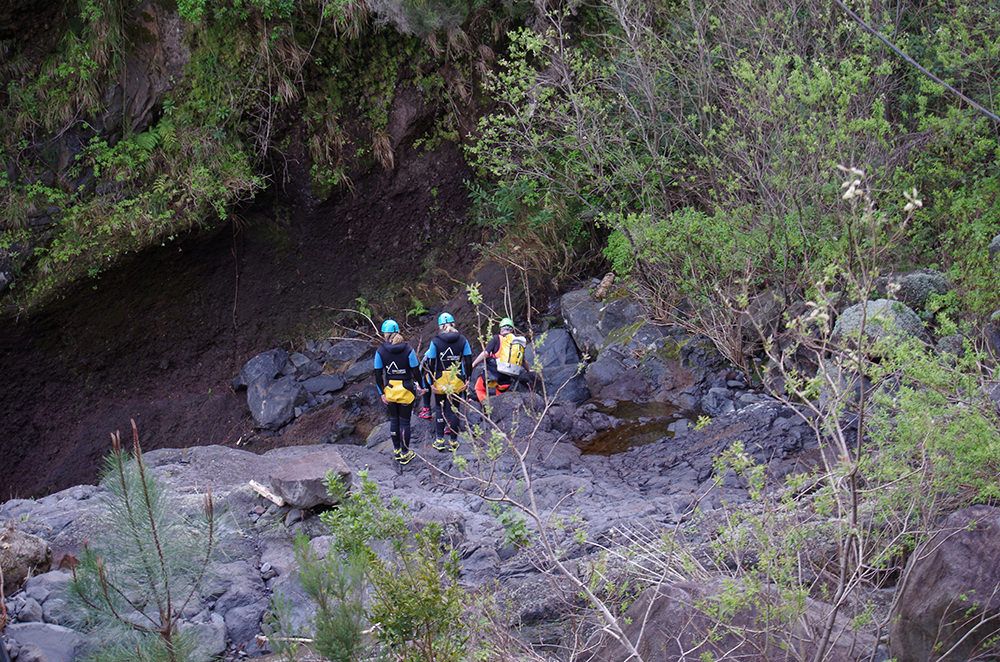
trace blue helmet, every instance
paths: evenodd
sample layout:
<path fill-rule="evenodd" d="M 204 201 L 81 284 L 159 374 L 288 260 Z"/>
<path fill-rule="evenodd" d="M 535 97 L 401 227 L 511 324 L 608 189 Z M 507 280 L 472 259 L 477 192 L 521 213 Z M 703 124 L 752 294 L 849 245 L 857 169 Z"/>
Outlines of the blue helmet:
<path fill-rule="evenodd" d="M 438 317 L 437 324 L 438 322 L 438 326 L 442 326 L 446 324 L 452 324 L 456 321 L 453 315 L 447 312 L 442 312 Z"/>
<path fill-rule="evenodd" d="M 381 333 L 397 333 L 400 329 L 399 324 L 395 320 L 391 319 L 387 319 L 382 323 L 381 328 Z"/>

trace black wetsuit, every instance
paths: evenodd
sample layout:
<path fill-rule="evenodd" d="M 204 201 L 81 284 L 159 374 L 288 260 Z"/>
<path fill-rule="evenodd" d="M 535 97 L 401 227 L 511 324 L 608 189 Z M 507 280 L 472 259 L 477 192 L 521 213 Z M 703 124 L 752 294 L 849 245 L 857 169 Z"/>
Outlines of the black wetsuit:
<path fill-rule="evenodd" d="M 374 374 L 380 398 L 385 394 L 385 389 L 391 380 L 401 380 L 404 387 L 416 396 L 420 381 L 419 366 L 415 353 L 406 342 L 395 344 L 386 343 L 377 349 L 374 361 Z M 404 453 L 409 450 L 410 434 L 410 423 L 413 407 L 413 401 L 407 404 L 388 402 L 387 409 L 390 425 L 390 432 L 394 449 Z"/>
<path fill-rule="evenodd" d="M 459 364 L 458 377 L 468 383 L 472 370 L 472 358 L 471 347 L 467 339 L 459 332 L 446 332 L 438 335 L 433 338 L 423 360 L 424 371 L 428 376 L 427 381 L 432 383 L 455 365 Z M 453 439 L 457 439 L 459 427 L 459 419 L 457 409 L 458 402 L 453 395 L 443 394 L 435 394 L 436 411 L 435 424 L 437 438 L 443 439 L 446 435 Z"/>

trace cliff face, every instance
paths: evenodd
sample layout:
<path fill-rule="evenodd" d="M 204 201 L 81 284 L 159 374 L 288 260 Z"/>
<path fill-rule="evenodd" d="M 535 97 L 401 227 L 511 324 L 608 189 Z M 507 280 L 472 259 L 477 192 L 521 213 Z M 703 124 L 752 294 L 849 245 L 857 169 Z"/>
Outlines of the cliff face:
<path fill-rule="evenodd" d="M 465 181 L 471 177 L 458 143 L 475 116 L 474 102 L 455 104 L 448 92 L 461 62 L 418 49 L 424 41 L 378 25 L 375 16 L 359 16 L 350 35 L 324 21 L 305 2 L 301 14 L 268 17 L 253 9 L 244 18 L 224 13 L 188 20 L 164 3 L 97 2 L 97 19 L 74 4 L 17 2 L 0 13 L 6 119 L 0 123 L 4 160 L 0 277 L 7 314 L 0 323 L 0 360 L 10 378 L 0 392 L 0 444 L 8 469 L 0 479 L 0 495 L 34 496 L 94 478 L 109 433 L 137 417 L 149 448 L 234 442 L 251 426 L 242 402 L 229 391 L 228 380 L 247 357 L 309 326 L 327 334 L 332 310 L 365 295 L 381 306 L 434 266 L 428 254 L 460 269 L 470 262 Z M 260 72 L 242 67 L 287 57 L 269 72 L 286 76 L 260 92 Z M 91 67 L 106 53 L 105 68 Z"/>

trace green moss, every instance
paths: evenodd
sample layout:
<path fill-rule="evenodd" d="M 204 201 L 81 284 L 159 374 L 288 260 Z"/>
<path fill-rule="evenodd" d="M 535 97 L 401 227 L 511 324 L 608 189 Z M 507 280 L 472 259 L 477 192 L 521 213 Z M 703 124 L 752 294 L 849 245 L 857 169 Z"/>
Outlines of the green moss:
<path fill-rule="evenodd" d="M 639 320 L 625 327 L 612 330 L 608 335 L 604 346 L 615 344 L 627 345 L 631 342 L 635 334 L 643 325 L 643 320 Z"/>

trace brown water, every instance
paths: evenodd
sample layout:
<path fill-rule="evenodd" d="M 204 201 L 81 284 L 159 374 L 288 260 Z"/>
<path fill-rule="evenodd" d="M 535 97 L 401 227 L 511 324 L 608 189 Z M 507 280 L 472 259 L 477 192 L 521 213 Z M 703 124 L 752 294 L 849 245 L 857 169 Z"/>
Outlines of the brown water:
<path fill-rule="evenodd" d="M 622 424 L 598 433 L 579 447 L 584 454 L 609 455 L 620 453 L 635 447 L 653 443 L 665 437 L 672 437 L 675 433 L 668 431 L 667 426 L 684 417 L 676 406 L 667 403 L 651 402 L 647 403 L 624 401 L 611 406 L 598 405 L 598 410 L 620 420 Z"/>

